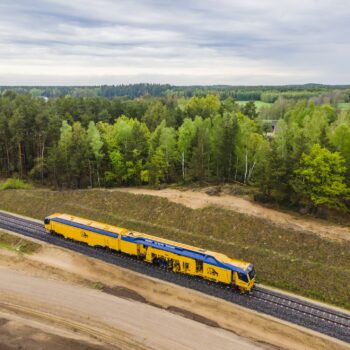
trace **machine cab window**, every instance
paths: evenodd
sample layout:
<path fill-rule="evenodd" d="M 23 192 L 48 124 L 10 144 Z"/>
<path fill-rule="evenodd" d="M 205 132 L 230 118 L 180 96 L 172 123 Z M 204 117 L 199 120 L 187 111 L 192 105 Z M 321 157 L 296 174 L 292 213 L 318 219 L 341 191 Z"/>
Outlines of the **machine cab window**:
<path fill-rule="evenodd" d="M 254 269 L 254 267 L 251 267 L 253 268 L 249 271 L 248 275 L 249 274 L 250 281 L 251 279 L 252 281 L 255 277 L 256 273 Z"/>
<path fill-rule="evenodd" d="M 44 224 L 47 225 L 50 223 L 50 219 L 49 218 L 45 218 L 44 220 Z"/>
<path fill-rule="evenodd" d="M 249 282 L 248 277 L 248 275 L 247 274 L 238 272 L 237 275 L 238 273 L 238 278 L 242 281 L 246 283 L 247 283 Z"/>

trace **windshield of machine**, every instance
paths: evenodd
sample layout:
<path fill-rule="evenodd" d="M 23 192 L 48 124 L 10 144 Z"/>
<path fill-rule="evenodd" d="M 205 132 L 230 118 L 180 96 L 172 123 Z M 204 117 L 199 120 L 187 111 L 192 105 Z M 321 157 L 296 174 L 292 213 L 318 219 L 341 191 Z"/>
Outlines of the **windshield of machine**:
<path fill-rule="evenodd" d="M 248 281 L 248 276 L 246 274 L 238 272 L 238 278 L 243 281 L 247 283 Z"/>
<path fill-rule="evenodd" d="M 254 267 L 252 267 L 251 271 L 248 273 L 250 278 L 251 281 L 255 276 L 256 273 L 255 272 Z"/>

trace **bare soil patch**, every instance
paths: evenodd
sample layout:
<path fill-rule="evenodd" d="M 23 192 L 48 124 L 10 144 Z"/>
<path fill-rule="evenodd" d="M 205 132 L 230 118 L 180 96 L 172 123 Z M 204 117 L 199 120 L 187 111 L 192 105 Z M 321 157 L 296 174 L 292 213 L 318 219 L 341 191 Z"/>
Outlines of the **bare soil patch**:
<path fill-rule="evenodd" d="M 103 292 L 122 298 L 139 302 L 159 307 L 159 305 L 149 302 L 145 297 L 138 293 L 134 290 L 121 286 L 109 287 L 106 286 L 102 288 Z M 173 306 L 167 306 L 166 310 L 184 317 L 206 325 L 212 327 L 220 327 L 218 323 L 214 321 L 202 316 L 179 307 Z"/>
<path fill-rule="evenodd" d="M 266 219 L 277 225 L 281 225 L 282 227 L 311 232 L 324 238 L 340 240 L 350 240 L 350 227 L 342 226 L 329 223 L 318 219 L 280 211 L 273 209 L 267 208 L 257 203 L 241 197 L 218 192 L 212 193 L 204 189 L 200 191 L 182 191 L 174 189 L 166 189 L 156 190 L 141 188 L 124 188 L 116 190 L 136 194 L 141 194 L 155 196 L 165 198 L 172 202 L 180 204 L 193 209 L 199 209 L 211 206 L 216 206 L 252 216 Z"/>
<path fill-rule="evenodd" d="M 146 298 L 141 295 L 134 290 L 125 287 L 119 286 L 110 287 L 106 286 L 107 287 L 103 287 L 102 291 L 109 294 L 122 298 L 129 299 L 127 300 L 132 300 L 143 303 L 148 303 Z"/>
<path fill-rule="evenodd" d="M 33 322 L 27 319 L 12 315 L 7 315 L 8 318 L 2 318 L 0 324 L 0 346 L 1 350 L 16 350 L 20 349 L 31 350 L 36 350 L 40 349 L 45 350 L 65 350 L 69 349 L 80 350 L 113 350 L 112 347 L 87 340 L 77 339 L 76 334 L 67 331 L 62 334 L 56 334 L 42 324 L 37 322 Z M 121 347 L 113 347 L 116 350 L 121 350 Z"/>
<path fill-rule="evenodd" d="M 220 326 L 218 323 L 212 320 L 197 314 L 181 308 L 173 306 L 169 306 L 166 310 L 182 316 L 187 318 L 204 324 L 211 327 L 215 327 L 219 328 Z"/>

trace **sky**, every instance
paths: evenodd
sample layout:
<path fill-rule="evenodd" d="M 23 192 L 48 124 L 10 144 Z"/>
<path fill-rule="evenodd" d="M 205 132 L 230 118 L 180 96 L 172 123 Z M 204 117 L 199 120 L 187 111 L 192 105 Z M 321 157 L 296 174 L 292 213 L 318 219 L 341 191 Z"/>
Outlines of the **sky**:
<path fill-rule="evenodd" d="M 335 84 L 350 84 L 350 3 L 345 0 L 124 0 L 0 0 L 0 85 L 82 85 L 123 84 L 143 82 L 182 85 L 204 85 L 219 84 L 242 85 L 270 85 L 314 83 Z"/>

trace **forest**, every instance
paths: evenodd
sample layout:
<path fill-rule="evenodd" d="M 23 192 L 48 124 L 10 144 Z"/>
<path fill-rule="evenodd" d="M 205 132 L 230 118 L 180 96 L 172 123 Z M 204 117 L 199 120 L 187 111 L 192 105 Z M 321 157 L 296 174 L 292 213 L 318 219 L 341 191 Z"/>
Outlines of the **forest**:
<path fill-rule="evenodd" d="M 243 101 L 260 100 L 264 102 L 273 102 L 282 96 L 289 99 L 312 98 L 316 96 L 328 96 L 333 102 L 336 101 L 350 102 L 349 89 L 350 85 L 330 85 L 316 84 L 269 86 L 239 86 L 221 85 L 199 86 L 175 86 L 167 84 L 160 84 L 141 83 L 137 84 L 115 85 L 87 86 L 9 86 L 0 86 L 0 94 L 10 90 L 21 94 L 25 93 L 29 93 L 37 97 L 54 98 L 66 96 L 79 97 L 104 97 L 108 98 L 119 97 L 127 97 L 132 99 L 149 95 L 155 97 L 166 97 L 173 96 L 189 98 L 195 96 L 204 96 L 208 94 L 214 94 L 223 99 L 231 97 L 238 101 Z"/>
<path fill-rule="evenodd" d="M 258 200 L 277 203 L 313 211 L 326 208 L 348 211 L 350 202 L 350 110 L 338 108 L 338 102 L 348 103 L 350 99 L 350 89 L 329 90 L 316 88 L 317 91 L 291 90 L 274 92 L 270 89 L 259 89 L 259 96 L 253 96 L 254 89 L 246 90 L 252 94 L 252 100 L 242 103 L 228 90 L 186 94 L 144 95 L 140 97 L 62 96 L 45 99 L 27 90 L 3 89 L 0 99 L 0 178 L 18 178 L 55 188 L 78 188 L 147 185 L 205 183 L 212 184 L 234 182 L 259 189 Z M 257 108 L 254 100 L 264 100 L 269 104 Z"/>

